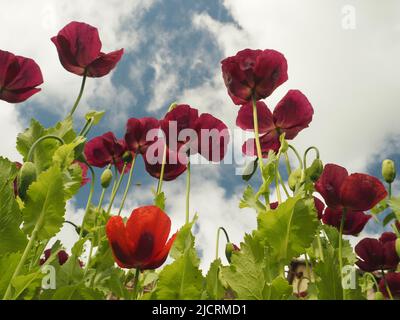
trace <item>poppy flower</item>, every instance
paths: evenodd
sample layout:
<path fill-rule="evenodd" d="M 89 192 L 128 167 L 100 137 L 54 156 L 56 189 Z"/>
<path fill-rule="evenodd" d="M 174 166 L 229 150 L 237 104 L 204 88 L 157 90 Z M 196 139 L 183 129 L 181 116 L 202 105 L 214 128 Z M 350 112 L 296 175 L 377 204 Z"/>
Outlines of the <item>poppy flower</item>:
<path fill-rule="evenodd" d="M 314 204 L 317 212 L 317 216 L 319 220 L 322 218 L 323 213 L 325 206 L 323 202 L 319 199 L 317 197 L 313 197 L 314 199 Z M 274 209 L 278 208 L 278 202 L 272 202 L 274 203 L 270 203 L 270 207 L 272 210 L 276 210 Z"/>
<path fill-rule="evenodd" d="M 62 265 L 68 260 L 69 256 L 64 250 L 60 250 L 57 254 L 58 261 L 60 265 Z M 42 265 L 48 260 L 51 255 L 51 249 L 46 249 L 44 252 L 44 258 L 42 258 L 40 259 L 39 264 Z"/>
<path fill-rule="evenodd" d="M 343 234 L 356 236 L 361 232 L 371 217 L 371 215 L 367 215 L 361 211 L 352 211 L 346 213 L 343 230 Z M 342 210 L 334 209 L 327 207 L 322 217 L 322 223 L 333 226 L 340 230 L 340 226 L 343 212 Z"/>
<path fill-rule="evenodd" d="M 40 68 L 34 60 L 20 56 L 18 56 L 6 51 L 0 50 L 0 99 L 10 103 L 19 103 L 24 101 L 41 90 L 42 89 L 36 87 L 43 83 L 43 77 Z"/>
<path fill-rule="evenodd" d="M 108 132 L 100 136 L 94 138 L 86 143 L 84 148 L 84 152 L 87 162 L 92 166 L 102 168 L 109 164 L 116 165 L 119 171 L 121 172 L 124 164 L 123 157 L 124 154 L 127 150 L 126 145 L 124 140 L 118 140 L 112 132 Z M 129 170 L 131 164 L 128 164 L 125 171 Z"/>
<path fill-rule="evenodd" d="M 85 23 L 75 21 L 68 24 L 62 29 L 59 31 L 58 35 L 51 38 L 57 49 L 60 61 L 64 68 L 68 71 L 78 75 L 85 75 L 89 77 L 101 77 L 107 75 L 116 65 L 120 60 L 123 54 L 123 49 L 107 53 L 108 54 L 101 52 L 102 45 L 97 28 Z"/>
<path fill-rule="evenodd" d="M 277 105 L 272 113 L 265 103 L 261 101 L 256 102 L 261 147 L 263 155 L 267 155 L 269 150 L 278 151 L 280 146 L 279 136 L 284 132 L 286 140 L 291 140 L 295 138 L 301 130 L 307 128 L 312 120 L 314 111 L 306 96 L 298 90 L 290 90 Z M 236 121 L 236 125 L 242 129 L 254 131 L 253 110 L 252 102 L 244 104 L 240 109 Z M 256 156 L 255 139 L 250 139 L 243 145 L 242 150 L 244 154 L 251 156 Z"/>
<path fill-rule="evenodd" d="M 179 153 L 184 152 L 190 154 L 195 154 L 200 153 L 206 160 L 217 162 L 222 160 L 226 153 L 229 140 L 229 134 L 227 126 L 220 120 L 210 114 L 206 113 L 199 115 L 198 110 L 187 105 L 177 105 L 174 109 L 167 113 L 163 120 L 161 120 L 160 125 L 166 139 L 168 147 L 174 151 Z"/>
<path fill-rule="evenodd" d="M 171 222 L 167 214 L 159 208 L 155 206 L 145 206 L 133 210 L 125 225 L 121 216 L 112 216 L 107 223 L 106 228 L 106 233 L 116 262 L 122 268 L 136 268 L 142 270 L 151 269 L 155 269 L 161 266 L 167 258 L 171 247 L 176 237 L 177 232 L 167 241 L 170 232 Z"/>
<path fill-rule="evenodd" d="M 147 137 L 148 133 L 152 130 L 158 129 L 160 126 L 159 120 L 150 117 L 140 118 L 141 119 L 134 118 L 130 118 L 127 123 L 126 128 L 125 140 L 127 148 L 136 154 L 144 154 L 148 146 L 152 144 L 156 140 L 156 136 L 152 137 Z"/>
<path fill-rule="evenodd" d="M 224 82 L 228 90 L 228 93 L 234 104 L 241 105 L 252 100 L 253 95 L 255 100 L 263 99 L 271 95 L 274 90 L 288 79 L 287 68 L 288 70 L 287 62 L 283 54 L 274 50 L 258 50 L 246 49 L 238 52 L 235 56 L 229 57 L 221 61 L 222 71 Z"/>
<path fill-rule="evenodd" d="M 321 195 L 324 199 L 328 207 L 335 209 L 341 209 L 345 208 L 349 211 L 366 211 L 371 209 L 387 196 L 387 191 L 381 182 L 375 177 L 364 174 L 356 173 L 349 175 L 346 169 L 340 166 L 333 164 L 327 164 L 324 168 L 321 176 L 315 184 L 315 188 Z"/>
<path fill-rule="evenodd" d="M 162 161 L 165 146 L 167 149 L 166 158 L 165 162 L 163 180 L 168 181 L 174 180 L 184 172 L 186 171 L 187 167 L 188 159 L 186 154 L 182 153 L 178 153 L 169 148 L 165 145 L 165 140 L 161 138 L 148 147 L 146 152 L 143 156 L 145 164 L 145 168 L 148 173 L 153 177 L 159 179 L 161 174 Z"/>
<path fill-rule="evenodd" d="M 359 258 L 359 259 L 356 263 L 359 268 L 365 271 L 370 272 L 378 270 L 389 269 L 395 269 L 400 261 L 396 251 L 395 244 L 396 237 L 394 240 L 390 240 L 385 236 L 382 240 L 382 236 L 378 241 L 377 239 L 367 238 L 363 239 L 356 245 L 355 250 Z"/>
<path fill-rule="evenodd" d="M 400 297 L 400 273 L 391 272 L 391 273 L 386 274 L 384 279 L 382 278 L 379 283 L 379 289 L 382 294 L 387 298 L 389 298 L 389 296 L 388 292 L 386 288 L 386 283 L 390 291 L 393 297 Z"/>

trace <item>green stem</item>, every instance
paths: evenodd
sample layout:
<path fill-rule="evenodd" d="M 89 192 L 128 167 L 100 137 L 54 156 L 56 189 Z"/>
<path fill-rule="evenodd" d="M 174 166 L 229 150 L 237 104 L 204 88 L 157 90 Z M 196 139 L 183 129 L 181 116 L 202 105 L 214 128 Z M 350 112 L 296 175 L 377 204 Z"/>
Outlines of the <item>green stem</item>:
<path fill-rule="evenodd" d="M 278 177 L 282 187 L 288 199 L 290 197 L 289 193 L 280 174 L 278 170 Z"/>
<path fill-rule="evenodd" d="M 392 183 L 389 183 L 388 186 L 388 199 L 390 200 L 392 196 Z"/>
<path fill-rule="evenodd" d="M 373 281 L 376 288 L 376 292 L 380 291 L 379 290 L 379 286 L 378 282 L 377 282 L 375 277 L 372 273 L 368 272 L 365 272 L 364 274 L 369 277 Z"/>
<path fill-rule="evenodd" d="M 39 143 L 45 140 L 50 139 L 54 139 L 58 141 L 63 145 L 64 143 L 63 139 L 57 136 L 53 135 L 47 135 L 45 136 L 44 136 L 35 141 L 35 142 L 31 147 L 28 153 L 27 157 L 27 161 L 31 161 L 32 155 L 35 149 Z"/>
<path fill-rule="evenodd" d="M 291 172 L 292 172 L 290 162 L 287 151 L 284 154 L 285 158 L 285 162 L 287 171 L 288 172 L 288 176 L 290 176 Z"/>
<path fill-rule="evenodd" d="M 140 269 L 136 269 L 134 281 L 134 299 L 137 300 L 138 292 L 138 284 L 140 273 Z"/>
<path fill-rule="evenodd" d="M 280 190 L 279 181 L 279 165 L 280 155 L 279 155 L 276 161 L 275 170 L 275 184 L 276 192 L 277 196 L 278 204 L 281 204 L 282 202 L 281 194 Z"/>
<path fill-rule="evenodd" d="M 322 246 L 320 235 L 319 233 L 317 236 L 317 241 L 319 252 L 320 257 L 322 262 L 324 261 L 324 256 Z"/>
<path fill-rule="evenodd" d="M 230 240 L 227 232 L 225 228 L 221 227 L 219 227 L 217 231 L 216 249 L 216 259 L 220 258 L 219 257 L 219 243 L 220 231 L 222 230 L 224 232 L 226 239 L 227 243 L 230 243 Z"/>
<path fill-rule="evenodd" d="M 263 173 L 263 159 L 261 146 L 260 141 L 259 133 L 258 118 L 256 102 L 256 101 L 254 94 L 252 98 L 253 114 L 254 132 L 255 136 L 255 140 L 257 152 L 259 166 L 262 179 L 263 179 L 264 182 L 265 180 Z"/>
<path fill-rule="evenodd" d="M 123 177 L 124 173 L 127 163 L 124 163 L 122 170 L 117 183 L 115 186 L 115 189 L 113 188 L 111 196 L 109 205 L 107 209 L 107 215 L 110 214 L 111 209 L 117 193 L 121 184 Z"/>
<path fill-rule="evenodd" d="M 343 209 L 343 211 L 341 219 L 339 234 L 339 249 L 338 247 L 339 253 L 338 251 L 339 259 L 339 264 L 340 272 L 341 284 L 343 292 L 343 299 L 345 299 L 345 290 L 343 287 L 343 264 L 342 249 L 343 243 L 342 245 L 343 239 L 342 240 L 343 235 L 343 231 L 345 222 L 346 214 L 346 209 Z"/>
<path fill-rule="evenodd" d="M 94 118 L 92 116 L 91 118 L 87 120 L 84 126 L 79 133 L 78 136 L 82 136 L 85 137 L 92 127 Z"/>
<path fill-rule="evenodd" d="M 136 155 L 134 155 L 132 161 L 130 170 L 127 183 L 123 196 L 118 213 L 118 217 L 120 215 L 125 203 L 126 198 L 130 187 L 133 173 L 136 159 Z"/>
<path fill-rule="evenodd" d="M 160 175 L 157 187 L 157 191 L 156 193 L 158 196 L 161 192 L 162 188 L 163 180 L 165 169 L 167 153 L 167 146 L 165 142 L 163 153 L 163 156 L 162 161 Z"/>
<path fill-rule="evenodd" d="M 387 282 L 385 275 L 385 273 L 383 269 L 381 269 L 383 279 L 385 284 L 386 290 L 388 293 L 390 300 L 393 300 L 393 297 L 390 289 Z"/>
<path fill-rule="evenodd" d="M 305 178 L 305 175 L 307 167 L 307 155 L 309 151 L 314 150 L 316 153 L 316 159 L 319 159 L 320 157 L 319 149 L 314 146 L 310 146 L 312 147 L 307 148 L 303 156 L 303 168 L 301 178 L 301 182 L 304 182 Z"/>
<path fill-rule="evenodd" d="M 295 154 L 297 158 L 300 165 L 300 169 L 303 170 L 303 162 L 300 155 L 296 149 L 295 148 L 295 147 L 289 144 L 288 146 Z"/>
<path fill-rule="evenodd" d="M 187 166 L 187 171 L 186 188 L 186 217 L 185 221 L 187 225 L 189 222 L 189 217 L 190 193 L 190 177 L 191 173 L 190 168 L 190 161 L 189 159 Z"/>
<path fill-rule="evenodd" d="M 78 96 L 72 109 L 69 114 L 71 116 L 73 115 L 77 108 L 82 97 L 84 91 L 87 75 L 86 70 L 83 76 L 80 90 Z"/>

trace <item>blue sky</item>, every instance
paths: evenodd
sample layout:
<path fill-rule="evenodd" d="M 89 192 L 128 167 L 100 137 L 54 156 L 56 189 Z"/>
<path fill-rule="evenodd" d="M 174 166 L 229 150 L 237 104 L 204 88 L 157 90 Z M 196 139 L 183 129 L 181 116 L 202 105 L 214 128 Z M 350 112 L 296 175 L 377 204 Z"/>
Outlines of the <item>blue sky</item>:
<path fill-rule="evenodd" d="M 14 148 L 15 135 L 26 127 L 33 116 L 48 127 L 62 118 L 73 103 L 80 86 L 80 78 L 65 71 L 61 66 L 50 37 L 71 20 L 83 21 L 98 27 L 105 52 L 124 47 L 126 53 L 114 73 L 102 79 L 89 79 L 86 91 L 76 119 L 76 128 L 81 128 L 83 114 L 90 109 L 107 110 L 106 115 L 100 125 L 91 132 L 89 138 L 111 130 L 122 138 L 127 118 L 147 116 L 161 117 L 171 102 L 189 103 L 203 112 L 210 112 L 222 119 L 233 129 L 237 112 L 226 93 L 220 72 L 220 60 L 244 48 L 271 48 L 284 52 L 289 64 L 289 80 L 266 101 L 272 109 L 288 89 L 301 89 L 307 96 L 315 108 L 314 120 L 309 128 L 300 134 L 294 143 L 301 151 L 313 144 L 320 148 L 323 161 L 337 163 L 347 167 L 350 172 L 360 171 L 380 175 L 380 161 L 388 156 L 400 160 L 397 143 L 400 132 L 398 121 L 400 117 L 398 79 L 400 68 L 400 4 L 394 0 L 389 0 L 379 4 L 375 1 L 317 1 L 227 0 L 223 1 L 153 0 L 144 1 L 122 0 L 75 1 L 73 7 L 68 0 L 41 0 L 34 3 L 28 0 L 17 0 L 10 3 L 2 3 L 0 13 L 0 26 L 3 31 L 10 27 L 14 32 L 0 34 L 1 49 L 34 58 L 42 68 L 45 80 L 42 92 L 24 104 L 13 106 L 0 103 L 0 133 L 4 138 L 0 152 L 13 159 L 19 158 Z M 192 213 L 199 212 L 199 248 L 204 251 L 206 262 L 213 256 L 214 245 L 216 228 L 224 224 L 236 242 L 256 225 L 254 214 L 238 208 L 238 201 L 246 184 L 235 173 L 235 165 L 195 165 L 193 171 Z M 184 209 L 184 175 L 175 182 L 165 184 L 168 204 L 167 209 L 173 220 L 173 228 L 178 228 L 183 223 Z M 136 206 L 149 203 L 152 197 L 149 186 L 156 186 L 157 181 L 147 175 L 140 160 L 134 178 L 135 182 L 142 182 L 143 186 L 133 188 L 128 198 L 125 215 Z M 67 218 L 79 223 L 88 190 L 86 186 L 68 208 Z M 73 232 L 67 228 L 61 233 L 65 243 L 70 244 L 74 238 Z M 367 231 L 371 233 L 377 230 L 371 223 Z M 240 147 L 241 141 L 235 141 L 235 149 Z"/>

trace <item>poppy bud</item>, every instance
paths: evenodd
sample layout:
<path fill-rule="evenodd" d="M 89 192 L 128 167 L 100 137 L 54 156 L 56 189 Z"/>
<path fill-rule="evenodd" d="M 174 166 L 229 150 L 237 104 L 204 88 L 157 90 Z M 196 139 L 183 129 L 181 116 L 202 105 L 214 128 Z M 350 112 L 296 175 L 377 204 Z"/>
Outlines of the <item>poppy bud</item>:
<path fill-rule="evenodd" d="M 101 186 L 105 189 L 107 189 L 109 186 L 113 178 L 113 174 L 111 170 L 111 169 L 108 168 L 104 170 L 101 176 Z"/>
<path fill-rule="evenodd" d="M 382 293 L 380 292 L 375 292 L 374 300 L 383 300 L 385 299 Z"/>
<path fill-rule="evenodd" d="M 229 263 L 231 263 L 232 252 L 233 253 L 235 251 L 240 251 L 240 250 L 235 244 L 231 243 L 227 243 L 226 245 L 225 252 L 226 257 Z"/>
<path fill-rule="evenodd" d="M 310 167 L 306 169 L 307 176 L 314 182 L 316 182 L 319 178 L 323 171 L 323 164 L 321 160 L 319 159 L 315 159 Z"/>
<path fill-rule="evenodd" d="M 19 177 L 19 184 L 18 193 L 21 199 L 25 200 L 27 193 L 27 191 L 32 182 L 36 181 L 36 166 L 31 162 L 25 162 L 22 166 L 20 170 Z"/>
<path fill-rule="evenodd" d="M 288 184 L 290 189 L 293 191 L 295 190 L 297 183 L 299 183 L 302 175 L 302 170 L 299 168 L 295 169 L 297 170 L 292 171 L 288 179 Z"/>
<path fill-rule="evenodd" d="M 132 152 L 128 151 L 125 151 L 123 154 L 122 158 L 125 163 L 131 163 L 133 158 Z"/>
<path fill-rule="evenodd" d="M 382 175 L 384 179 L 387 183 L 391 183 L 395 180 L 396 174 L 396 167 L 394 161 L 389 159 L 387 159 L 382 162 Z"/>

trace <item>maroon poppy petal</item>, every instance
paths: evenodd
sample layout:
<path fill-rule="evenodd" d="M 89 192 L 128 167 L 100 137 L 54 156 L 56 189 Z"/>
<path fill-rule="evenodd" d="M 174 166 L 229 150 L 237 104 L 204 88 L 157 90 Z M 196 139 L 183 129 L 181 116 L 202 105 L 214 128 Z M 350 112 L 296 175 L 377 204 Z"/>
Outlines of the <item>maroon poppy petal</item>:
<path fill-rule="evenodd" d="M 380 236 L 379 241 L 382 241 L 380 242 L 385 243 L 391 241 L 395 241 L 397 239 L 397 235 L 393 232 L 385 232 Z"/>
<path fill-rule="evenodd" d="M 260 137 L 261 150 L 263 157 L 263 158 L 267 158 L 270 150 L 275 151 L 273 152 L 277 153 L 280 147 L 280 143 L 279 138 L 274 131 L 264 135 Z M 257 156 L 257 152 L 255 140 L 254 138 L 250 139 L 249 139 L 243 144 L 242 149 L 242 153 L 249 156 Z"/>
<path fill-rule="evenodd" d="M 279 128 L 286 133 L 285 138 L 287 139 L 291 139 L 295 138 L 302 129 L 307 128 L 312 120 L 314 111 L 310 103 L 304 94 L 297 90 L 290 90 L 278 104 L 274 110 L 273 115 L 275 126 Z"/>
<path fill-rule="evenodd" d="M 203 113 L 196 121 L 195 126 L 198 138 L 198 149 L 200 154 L 205 158 L 210 161 L 218 162 L 222 160 L 226 154 L 229 141 L 230 138 L 228 129 L 226 125 L 222 121 L 207 113 Z"/>
<path fill-rule="evenodd" d="M 379 270 L 383 267 L 384 263 L 384 255 L 383 246 L 378 240 L 370 238 L 364 238 L 356 245 L 355 250 L 356 254 L 358 255 L 359 259 L 356 263 L 363 271 L 370 272 L 374 271 Z"/>
<path fill-rule="evenodd" d="M 144 154 L 148 146 L 152 144 L 156 139 L 156 135 L 152 135 L 152 131 L 151 133 L 150 130 L 157 129 L 159 128 L 159 122 L 157 119 L 148 117 L 139 119 L 135 118 L 130 118 L 127 123 L 126 128 L 125 140 L 127 148 L 135 153 L 139 153 Z"/>
<path fill-rule="evenodd" d="M 41 91 L 41 89 L 35 88 L 31 89 L 23 89 L 10 91 L 6 89 L 0 92 L 0 99 L 10 103 L 20 103 L 25 101 L 32 96 L 37 93 Z"/>
<path fill-rule="evenodd" d="M 16 62 L 16 58 L 15 55 L 7 51 L 0 50 L 0 89 L 4 87 L 11 81 L 12 81 L 17 74 L 18 72 L 18 66 Z"/>
<path fill-rule="evenodd" d="M 120 60 L 124 52 L 124 49 L 119 49 L 121 50 L 114 51 L 108 54 L 100 53 L 100 56 L 98 58 L 88 65 L 87 70 L 87 76 L 90 77 L 101 77 L 106 75 L 111 72 L 110 71 L 114 69 L 117 64 Z"/>
<path fill-rule="evenodd" d="M 387 197 L 387 192 L 385 188 L 381 182 L 376 178 L 372 176 L 364 174 L 355 173 L 347 177 L 344 181 L 341 188 L 340 194 L 342 205 L 355 211 L 366 211 L 371 209 L 382 200 Z"/>
<path fill-rule="evenodd" d="M 261 101 L 256 102 L 258 120 L 259 132 L 261 134 L 266 133 L 275 129 L 272 112 L 269 109 L 265 103 Z M 252 101 L 243 105 L 239 110 L 236 120 L 236 125 L 244 130 L 250 130 L 254 131 L 253 110 Z"/>
<path fill-rule="evenodd" d="M 85 72 L 85 66 L 80 66 L 78 63 L 70 50 L 70 45 L 68 41 L 69 40 L 62 36 L 56 36 L 51 38 L 52 43 L 53 42 L 56 47 L 58 53 L 59 59 L 63 67 L 68 71 L 77 75 L 78 75 L 82 76 Z"/>
<path fill-rule="evenodd" d="M 43 77 L 40 68 L 34 60 L 20 56 L 16 56 L 16 62 L 18 65 L 18 73 L 14 77 L 11 81 L 6 84 L 6 88 L 8 91 L 21 90 L 26 90 L 31 89 L 43 83 Z"/>
<path fill-rule="evenodd" d="M 272 210 L 276 210 L 274 209 L 278 208 L 279 204 L 278 202 L 273 202 L 271 203 L 270 204 L 270 209 Z"/>
<path fill-rule="evenodd" d="M 346 212 L 346 218 L 344 223 L 343 234 L 356 236 L 361 232 L 371 217 L 372 216 L 366 214 L 362 212 L 357 211 L 355 212 Z M 336 227 L 339 231 L 341 222 L 343 211 L 342 209 L 334 209 L 327 207 L 322 217 L 323 223 L 329 225 Z"/>
<path fill-rule="evenodd" d="M 397 253 L 396 248 L 396 242 L 395 240 L 393 241 L 389 241 L 383 244 L 384 258 L 385 263 L 384 264 L 384 269 L 396 269 L 400 261 L 400 259 Z"/>
<path fill-rule="evenodd" d="M 333 164 L 327 164 L 324 168 L 323 173 L 315 184 L 316 191 L 320 193 L 328 207 L 335 208 L 340 208 L 341 206 L 340 193 L 341 187 L 345 179 L 349 175 L 346 169 L 340 166 Z"/>
<path fill-rule="evenodd" d="M 325 208 L 325 204 L 319 199 L 316 197 L 314 197 L 314 201 L 315 207 L 317 211 L 317 216 L 320 221 L 322 218 L 323 212 Z"/>
<path fill-rule="evenodd" d="M 392 273 L 388 273 L 385 275 L 385 279 L 382 278 L 379 283 L 379 288 L 382 294 L 387 298 L 389 298 L 389 294 L 386 288 L 386 284 L 388 286 L 392 296 L 395 297 L 400 297 L 400 273 L 390 272 Z"/>

